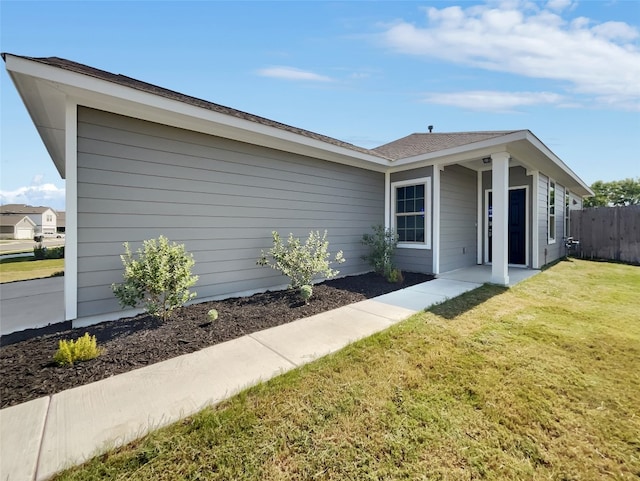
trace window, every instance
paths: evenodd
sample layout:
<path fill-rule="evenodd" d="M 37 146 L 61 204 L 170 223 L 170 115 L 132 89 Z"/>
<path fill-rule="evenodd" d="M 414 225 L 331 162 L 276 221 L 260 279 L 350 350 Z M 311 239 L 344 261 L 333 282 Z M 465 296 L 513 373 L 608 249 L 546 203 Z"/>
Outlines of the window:
<path fill-rule="evenodd" d="M 431 178 L 419 179 L 392 183 L 394 214 L 394 228 L 398 236 L 399 244 L 402 247 L 430 248 L 430 198 Z"/>
<path fill-rule="evenodd" d="M 556 238 L 555 211 L 555 182 L 550 180 L 549 179 L 548 200 L 548 243 L 551 244 L 555 243 Z"/>
<path fill-rule="evenodd" d="M 570 195 L 568 190 L 566 191 L 565 192 L 565 228 L 564 233 L 565 237 L 569 237 L 570 235 Z"/>
<path fill-rule="evenodd" d="M 53 219 L 52 215 L 48 214 L 46 216 L 46 222 L 52 222 L 53 220 Z"/>

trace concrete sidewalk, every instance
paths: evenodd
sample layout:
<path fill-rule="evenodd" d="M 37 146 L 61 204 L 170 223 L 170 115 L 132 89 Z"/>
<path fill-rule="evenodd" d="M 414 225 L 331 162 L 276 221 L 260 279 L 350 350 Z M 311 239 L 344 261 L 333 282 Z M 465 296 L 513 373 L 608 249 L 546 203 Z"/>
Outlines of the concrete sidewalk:
<path fill-rule="evenodd" d="M 127 443 L 159 427 L 169 424 L 225 399 L 246 388 L 336 351 L 353 342 L 382 330 L 433 304 L 452 298 L 480 286 L 480 283 L 448 279 L 435 280 L 249 335 L 195 352 L 43 398 L 0 410 L 0 480 L 22 481 L 45 480 L 64 468 L 78 464 L 110 448 Z"/>

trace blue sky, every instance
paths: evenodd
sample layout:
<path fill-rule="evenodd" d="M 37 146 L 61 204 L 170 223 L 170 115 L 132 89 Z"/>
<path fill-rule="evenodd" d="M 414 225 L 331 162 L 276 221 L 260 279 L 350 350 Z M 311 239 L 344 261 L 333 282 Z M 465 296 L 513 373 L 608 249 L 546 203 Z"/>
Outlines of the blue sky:
<path fill-rule="evenodd" d="M 640 2 L 628 0 L 587 1 L 553 0 L 542 2 L 521 1 L 329 2 L 110 1 L 37 2 L 0 0 L 0 50 L 19 55 L 39 57 L 58 56 L 330 136 L 364 147 L 374 147 L 434 125 L 435 132 L 529 129 L 588 183 L 640 176 Z M 56 171 L 3 65 L 0 80 L 1 123 L 0 201 L 50 205 L 61 210 L 64 206 L 64 182 Z"/>

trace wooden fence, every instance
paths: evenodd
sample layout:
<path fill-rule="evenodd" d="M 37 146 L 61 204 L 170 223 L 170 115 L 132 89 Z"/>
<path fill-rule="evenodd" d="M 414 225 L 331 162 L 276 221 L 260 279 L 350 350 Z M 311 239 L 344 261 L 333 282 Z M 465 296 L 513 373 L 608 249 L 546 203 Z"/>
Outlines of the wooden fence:
<path fill-rule="evenodd" d="M 633 264 L 640 265 L 640 204 L 631 206 L 611 207 L 595 207 L 572 211 L 570 220 L 571 224 L 570 228 L 571 234 L 575 239 L 580 241 L 580 245 L 575 251 L 576 256 L 587 259 L 599 259 L 619 261 Z"/>

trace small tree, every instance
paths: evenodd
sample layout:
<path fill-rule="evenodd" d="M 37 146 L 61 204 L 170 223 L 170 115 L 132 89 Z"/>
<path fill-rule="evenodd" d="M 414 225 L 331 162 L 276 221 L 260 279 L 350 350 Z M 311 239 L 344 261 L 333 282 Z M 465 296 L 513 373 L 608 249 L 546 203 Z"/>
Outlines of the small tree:
<path fill-rule="evenodd" d="M 375 272 L 389 279 L 394 268 L 392 263 L 393 255 L 398 243 L 398 236 L 392 228 L 386 228 L 382 225 L 372 226 L 373 234 L 365 233 L 362 237 L 362 243 L 371 248 L 370 254 L 362 256 L 362 259 L 368 262 Z"/>
<path fill-rule="evenodd" d="M 167 320 L 174 308 L 179 307 L 196 296 L 196 292 L 189 292 L 189 288 L 195 284 L 199 277 L 191 275 L 191 270 L 195 263 L 192 255 L 187 253 L 184 246 L 175 243 L 169 244 L 169 240 L 165 236 L 161 236 L 157 239 L 144 240 L 143 248 L 137 250 L 137 260 L 131 252 L 128 243 L 124 242 L 125 252 L 121 257 L 125 270 L 123 276 L 124 280 L 123 284 L 112 284 L 112 290 L 122 306 L 136 307 L 139 303 L 143 303 L 147 312 L 155 316 L 161 317 L 163 321 Z"/>
<path fill-rule="evenodd" d="M 290 288 L 298 290 L 304 286 L 310 286 L 314 278 L 321 276 L 327 278 L 333 277 L 340 272 L 330 268 L 331 264 L 335 262 L 339 264 L 345 261 L 342 251 L 336 253 L 333 260 L 330 259 L 331 255 L 328 250 L 327 230 L 321 237 L 318 231 L 310 233 L 304 244 L 290 233 L 285 246 L 282 241 L 278 232 L 272 231 L 273 247 L 266 252 L 263 250 L 257 264 L 263 266 L 267 266 L 279 271 L 290 279 Z"/>

